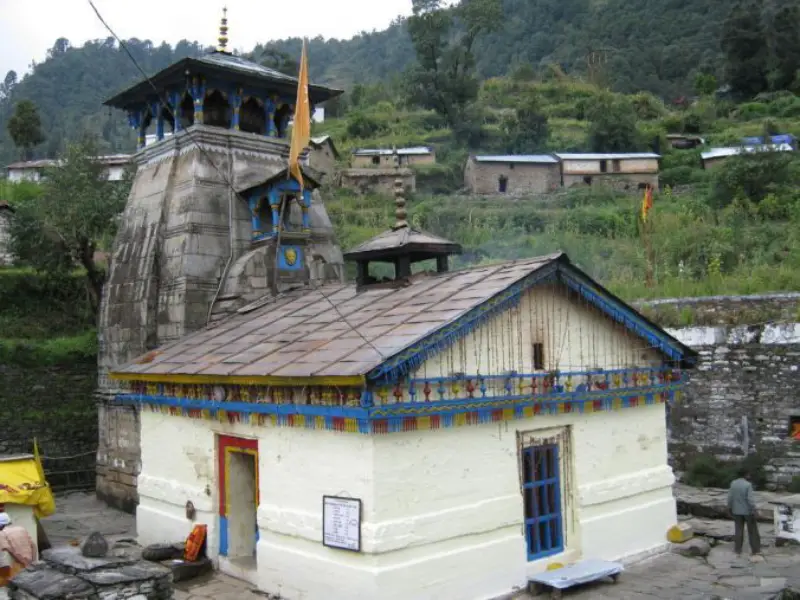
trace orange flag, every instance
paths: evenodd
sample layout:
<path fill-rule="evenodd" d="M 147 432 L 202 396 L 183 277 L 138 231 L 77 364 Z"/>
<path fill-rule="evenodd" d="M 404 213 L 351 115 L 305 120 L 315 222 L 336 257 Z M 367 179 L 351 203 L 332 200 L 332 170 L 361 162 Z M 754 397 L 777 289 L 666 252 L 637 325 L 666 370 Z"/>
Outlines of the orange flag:
<path fill-rule="evenodd" d="M 641 217 L 643 222 L 647 222 L 647 216 L 653 205 L 653 195 L 652 188 L 648 185 L 645 190 L 641 211 Z"/>
<path fill-rule="evenodd" d="M 304 184 L 300 164 L 300 156 L 304 149 L 308 147 L 310 140 L 311 119 L 308 86 L 308 69 L 306 43 L 305 38 L 303 44 L 294 117 L 289 162 L 289 170 L 303 189 Z"/>

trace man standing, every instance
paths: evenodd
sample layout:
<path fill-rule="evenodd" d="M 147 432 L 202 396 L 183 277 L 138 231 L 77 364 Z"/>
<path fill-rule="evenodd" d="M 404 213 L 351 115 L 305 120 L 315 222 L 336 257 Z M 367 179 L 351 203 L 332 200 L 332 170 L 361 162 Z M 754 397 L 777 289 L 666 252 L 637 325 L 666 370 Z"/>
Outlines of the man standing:
<path fill-rule="evenodd" d="M 756 508 L 752 484 L 749 480 L 749 472 L 743 468 L 738 471 L 738 478 L 731 483 L 728 494 L 728 508 L 733 517 L 735 526 L 734 545 L 734 550 L 737 556 L 741 555 L 743 544 L 745 523 L 747 527 L 748 540 L 753 556 L 760 555 L 760 536 L 756 519 Z"/>

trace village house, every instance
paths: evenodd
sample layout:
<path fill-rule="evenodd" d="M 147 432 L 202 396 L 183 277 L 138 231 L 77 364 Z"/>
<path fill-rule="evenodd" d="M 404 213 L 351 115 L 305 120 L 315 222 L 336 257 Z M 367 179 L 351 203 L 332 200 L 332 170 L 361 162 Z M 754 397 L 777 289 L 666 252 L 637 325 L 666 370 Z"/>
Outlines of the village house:
<path fill-rule="evenodd" d="M 706 140 L 700 136 L 688 134 L 668 134 L 666 137 L 670 145 L 674 149 L 693 149 L 706 144 Z"/>
<path fill-rule="evenodd" d="M 707 151 L 701 153 L 701 161 L 703 169 L 712 169 L 724 162 L 732 156 L 747 155 L 760 152 L 793 152 L 793 147 L 787 143 L 780 144 L 760 145 L 746 145 L 735 147 L 721 147 L 711 148 Z"/>
<path fill-rule="evenodd" d="M 335 171 L 336 163 L 339 157 L 339 154 L 332 139 L 329 135 L 325 135 L 311 138 L 307 164 L 316 171 L 326 177 L 333 175 Z"/>
<path fill-rule="evenodd" d="M 560 186 L 560 171 L 558 159 L 551 155 L 544 154 L 540 155 L 478 155 L 469 157 L 465 169 L 465 186 L 472 194 L 516 194 L 531 193 L 540 194 L 552 191 Z"/>
<path fill-rule="evenodd" d="M 531 575 L 581 559 L 634 560 L 663 550 L 676 517 L 672 471 L 667 462 L 665 405 L 676 400 L 683 384 L 682 370 L 694 365 L 694 353 L 595 282 L 562 254 L 450 272 L 449 257 L 462 251 L 459 245 L 410 227 L 399 181 L 395 227 L 344 254 L 356 266 L 357 282 L 295 288 L 259 299 L 225 320 L 116 367 L 110 375 L 124 387 L 115 402 L 140 409 L 142 455 L 137 516 L 138 539 L 145 544 L 184 539 L 196 522 L 208 525 L 208 552 L 223 570 L 286 600 L 374 598 L 458 600 L 499 597 L 524 587 Z"/>
<path fill-rule="evenodd" d="M 555 155 L 561 162 L 561 184 L 567 188 L 577 185 L 589 185 L 600 182 L 625 189 L 636 188 L 642 188 L 649 186 L 658 190 L 659 182 L 659 163 L 660 155 L 653 153 L 588 153 L 584 154 L 559 153 Z"/>
<path fill-rule="evenodd" d="M 23 181 L 38 182 L 42 180 L 45 170 L 49 168 L 54 168 L 60 166 L 60 161 L 55 159 L 43 159 L 38 160 L 13 163 L 7 166 L 7 177 L 8 181 L 16 183 Z M 99 156 L 94 158 L 106 167 L 108 175 L 108 179 L 112 181 L 118 181 L 123 178 L 125 170 L 131 163 L 132 156 L 125 154 L 118 154 L 116 155 Z"/>
<path fill-rule="evenodd" d="M 385 149 L 359 149 L 353 150 L 351 160 L 351 167 L 356 168 L 393 168 L 395 151 L 399 157 L 401 167 L 435 164 L 436 160 L 435 150 L 431 147 L 407 147 L 409 148 Z"/>
<path fill-rule="evenodd" d="M 10 222 L 13 217 L 14 211 L 12 207 L 6 202 L 0 200 L 0 266 L 9 265 L 13 262 L 13 257 L 9 251 L 10 237 Z"/>

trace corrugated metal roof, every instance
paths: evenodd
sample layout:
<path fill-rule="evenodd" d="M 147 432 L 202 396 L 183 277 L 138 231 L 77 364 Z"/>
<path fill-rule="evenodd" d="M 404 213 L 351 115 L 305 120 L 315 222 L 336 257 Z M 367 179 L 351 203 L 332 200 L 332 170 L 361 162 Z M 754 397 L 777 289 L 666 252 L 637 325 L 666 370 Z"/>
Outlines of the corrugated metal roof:
<path fill-rule="evenodd" d="M 355 149 L 352 153 L 357 156 L 371 156 L 380 155 L 385 156 L 394 154 L 394 149 Z M 430 147 L 411 147 L 407 148 L 398 148 L 397 151 L 398 155 L 420 155 L 431 154 L 434 150 Z"/>
<path fill-rule="evenodd" d="M 777 145 L 767 145 L 749 146 L 713 148 L 708 151 L 701 153 L 702 160 L 707 160 L 757 152 L 793 152 L 792 146 L 788 144 L 779 144 Z"/>
<path fill-rule="evenodd" d="M 116 372 L 121 377 L 135 380 L 137 375 L 156 376 L 193 375 L 208 376 L 265 377 L 359 376 L 367 373 L 391 357 L 457 319 L 528 275 L 559 259 L 562 253 L 547 256 L 435 275 L 415 275 L 402 287 L 367 287 L 357 290 L 355 285 L 327 285 L 315 291 L 296 290 L 267 301 L 250 312 L 232 317 L 216 326 L 188 336 L 147 356 L 150 362 L 142 358 Z"/>
<path fill-rule="evenodd" d="M 647 159 L 657 159 L 661 157 L 659 154 L 651 153 L 556 153 L 555 156 L 562 160 L 624 160 Z"/>
<path fill-rule="evenodd" d="M 520 163 L 543 164 L 558 164 L 558 159 L 552 155 L 543 154 L 537 155 L 485 155 L 473 157 L 476 162 L 507 163 Z"/>

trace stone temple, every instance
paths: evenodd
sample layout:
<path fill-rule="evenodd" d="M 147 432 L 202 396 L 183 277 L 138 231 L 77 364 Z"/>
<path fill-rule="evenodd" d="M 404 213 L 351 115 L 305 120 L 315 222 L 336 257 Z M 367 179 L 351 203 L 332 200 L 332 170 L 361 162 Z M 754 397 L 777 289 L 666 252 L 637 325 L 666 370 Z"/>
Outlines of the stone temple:
<path fill-rule="evenodd" d="M 258 298 L 296 288 L 342 281 L 343 260 L 318 191 L 319 176 L 304 167 L 304 190 L 286 174 L 290 146 L 287 131 L 296 98 L 297 79 L 226 52 L 227 28 L 223 19 L 219 50 L 196 58 L 186 58 L 109 99 L 105 104 L 125 111 L 138 134 L 139 149 L 135 156 L 136 174 L 116 238 L 99 322 L 99 431 L 97 490 L 101 498 L 116 506 L 132 511 L 137 503 L 136 482 L 140 467 L 139 416 L 136 407 L 118 405 L 113 399 L 119 391 L 107 376 L 109 369 L 203 327 Z M 310 107 L 337 96 L 341 91 L 309 84 Z M 145 135 L 154 129 L 156 142 L 145 146 Z"/>

